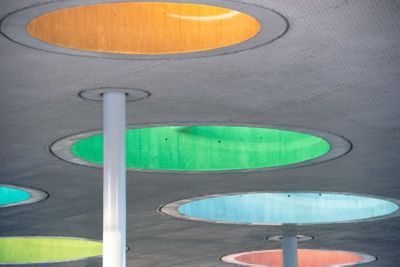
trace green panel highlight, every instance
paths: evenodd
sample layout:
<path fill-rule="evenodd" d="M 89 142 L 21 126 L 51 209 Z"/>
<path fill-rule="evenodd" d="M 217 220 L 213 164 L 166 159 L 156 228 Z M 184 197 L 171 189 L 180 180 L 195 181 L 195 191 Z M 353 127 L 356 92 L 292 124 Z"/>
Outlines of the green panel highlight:
<path fill-rule="evenodd" d="M 1 187 L 0 185 L 0 207 L 9 205 L 14 204 L 28 200 L 30 198 L 30 194 L 27 192 L 21 189 L 16 188 L 2 185 Z"/>
<path fill-rule="evenodd" d="M 126 133 L 126 160 L 127 168 L 153 170 L 188 171 L 200 172 L 207 171 L 237 170 L 278 167 L 302 162 L 320 157 L 329 152 L 330 146 L 328 142 L 319 137 L 308 134 L 293 131 L 267 128 L 229 126 L 163 126 L 159 127 L 129 129 Z M 72 154 L 83 160 L 100 165 L 103 161 L 103 137 L 101 133 L 76 141 L 71 148 Z"/>
<path fill-rule="evenodd" d="M 102 255 L 102 243 L 100 242 L 82 239 L 50 237 L 5 237 L 0 239 L 0 264 L 27 264 L 53 262 L 59 262 L 83 259 Z"/>

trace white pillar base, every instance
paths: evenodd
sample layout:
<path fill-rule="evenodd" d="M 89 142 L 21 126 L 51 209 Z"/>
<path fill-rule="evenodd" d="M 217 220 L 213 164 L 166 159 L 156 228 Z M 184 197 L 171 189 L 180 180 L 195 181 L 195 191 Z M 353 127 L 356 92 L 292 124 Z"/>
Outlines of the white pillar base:
<path fill-rule="evenodd" d="M 124 266 L 124 261 L 122 257 L 121 256 L 121 250 L 127 250 L 121 246 L 122 242 L 122 233 L 117 231 L 108 231 L 103 233 L 103 254 L 105 257 L 103 256 L 103 266 Z"/>

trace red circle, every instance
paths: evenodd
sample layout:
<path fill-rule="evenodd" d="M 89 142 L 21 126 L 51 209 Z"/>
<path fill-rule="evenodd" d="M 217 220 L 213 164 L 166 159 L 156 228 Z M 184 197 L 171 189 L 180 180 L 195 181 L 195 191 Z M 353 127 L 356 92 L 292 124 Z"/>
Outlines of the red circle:
<path fill-rule="evenodd" d="M 353 252 L 324 250 L 302 249 L 298 249 L 298 267 L 319 267 L 342 266 L 366 262 L 366 255 L 360 254 Z M 222 260 L 227 262 L 250 266 L 278 267 L 282 267 L 282 250 L 266 250 L 262 251 L 258 251 L 246 252 L 225 256 Z M 367 257 L 371 260 L 375 259 L 372 257 Z"/>

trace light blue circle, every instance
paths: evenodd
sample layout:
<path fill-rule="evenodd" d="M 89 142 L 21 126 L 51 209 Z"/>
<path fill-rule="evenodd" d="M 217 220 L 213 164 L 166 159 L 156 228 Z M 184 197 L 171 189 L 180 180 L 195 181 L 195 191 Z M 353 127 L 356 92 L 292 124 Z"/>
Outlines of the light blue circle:
<path fill-rule="evenodd" d="M 195 200 L 184 204 L 178 208 L 178 212 L 182 215 L 192 219 L 225 223 L 260 224 L 304 224 L 335 223 L 364 220 L 392 214 L 399 209 L 398 205 L 390 201 L 372 197 L 334 193 L 316 193 L 312 192 L 302 193 L 297 192 L 295 193 L 253 193 L 212 196 Z"/>
<path fill-rule="evenodd" d="M 4 186 L 0 186 L 0 207 L 25 201 L 29 199 L 30 198 L 30 194 L 24 190 L 12 187 Z"/>

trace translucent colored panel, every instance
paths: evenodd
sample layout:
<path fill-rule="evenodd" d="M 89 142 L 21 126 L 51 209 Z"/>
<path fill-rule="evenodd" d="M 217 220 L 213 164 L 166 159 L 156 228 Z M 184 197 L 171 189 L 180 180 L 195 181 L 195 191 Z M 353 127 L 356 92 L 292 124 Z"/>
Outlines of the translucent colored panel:
<path fill-rule="evenodd" d="M 11 187 L 4 186 L 0 186 L 0 206 L 3 206 L 13 204 L 24 201 L 30 198 L 30 194 L 24 190 Z"/>
<path fill-rule="evenodd" d="M 80 259 L 102 255 L 102 243 L 99 242 L 81 239 L 68 238 L 46 237 L 6 237 L 4 238 L 0 238 L 0 263 L 3 264 L 41 263 L 67 261 Z"/>
<path fill-rule="evenodd" d="M 375 260 L 375 258 L 371 256 L 352 252 L 340 251 L 319 250 L 305 249 L 298 249 L 298 267 L 333 267 L 354 265 L 359 263 L 363 263 Z M 223 261 L 234 263 L 246 266 L 255 266 L 278 267 L 282 267 L 282 250 L 266 250 L 264 251 L 245 252 L 243 253 L 235 254 L 223 257 Z"/>
<path fill-rule="evenodd" d="M 131 54 L 158 54 L 181 53 L 214 49 L 237 44 L 249 39 L 259 32 L 260 26 L 256 19 L 244 13 L 220 7 L 200 4 L 184 3 L 150 2 L 125 2 L 123 3 L 105 3 L 61 9 L 45 14 L 34 19 L 28 24 L 27 29 L 32 36 L 43 41 L 51 44 L 69 48 L 73 48 L 90 51 Z"/>
<path fill-rule="evenodd" d="M 128 168 L 160 170 L 195 171 L 235 170 L 283 166 L 317 158 L 327 153 L 330 148 L 329 143 L 318 137 L 303 133 L 292 131 L 264 128 L 223 126 L 168 126 L 162 127 L 131 129 L 126 132 L 126 163 Z M 77 141 L 72 145 L 71 152 L 77 157 L 92 163 L 102 164 L 103 158 L 102 147 L 104 138 L 99 134 Z"/>
<path fill-rule="evenodd" d="M 186 216 L 202 220 L 211 221 L 218 221 L 230 223 L 280 224 L 298 224 L 331 223 L 367 219 L 387 215 L 392 213 L 399 209 L 398 205 L 392 202 L 380 199 L 354 195 L 327 193 L 248 193 L 250 194 L 228 195 L 205 198 L 184 204 L 178 208 L 179 212 Z"/>

